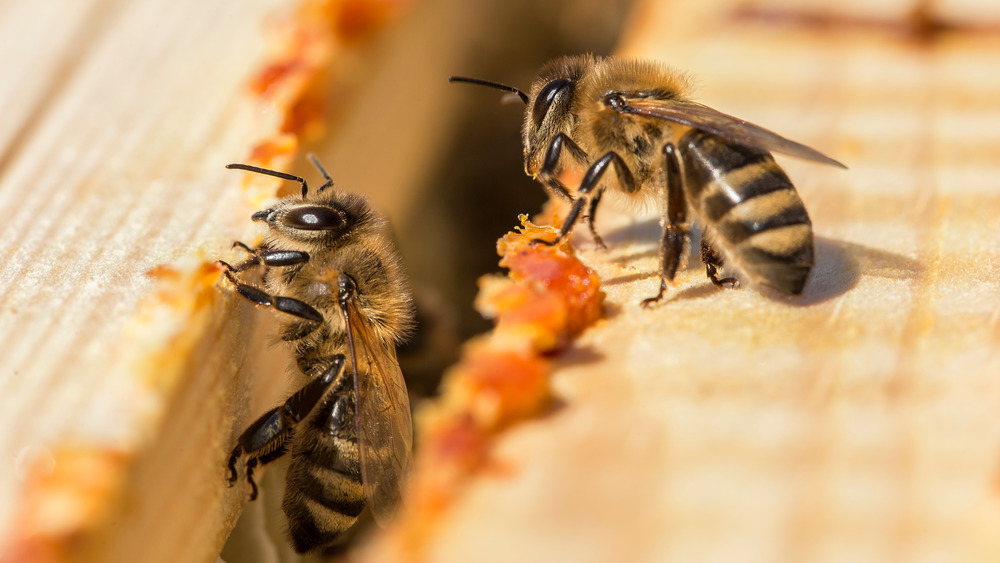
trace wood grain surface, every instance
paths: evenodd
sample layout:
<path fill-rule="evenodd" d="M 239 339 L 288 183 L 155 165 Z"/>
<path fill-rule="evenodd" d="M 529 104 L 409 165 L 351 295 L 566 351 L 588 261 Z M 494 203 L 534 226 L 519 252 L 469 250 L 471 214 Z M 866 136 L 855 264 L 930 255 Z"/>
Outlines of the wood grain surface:
<path fill-rule="evenodd" d="M 598 226 L 610 249 L 598 252 L 582 231 L 573 240 L 606 291 L 605 318 L 552 360 L 557 408 L 547 415 L 506 429 L 490 454 L 492 470 L 478 473 L 425 544 L 431 561 L 994 561 L 1000 558 L 1000 145 L 1000 12 L 993 4 L 970 1 L 854 3 L 720 1 L 713 3 L 647 0 L 638 2 L 620 54 L 662 59 L 695 77 L 695 99 L 817 148 L 850 166 L 844 171 L 779 157 L 806 202 L 817 234 L 815 269 L 802 297 L 784 298 L 749 287 L 719 291 L 708 282 L 693 252 L 664 303 L 645 311 L 637 303 L 656 291 L 657 218 L 603 208 Z M 238 422 L 271 405 L 284 380 L 257 376 L 274 368 L 244 360 L 246 349 L 265 348 L 247 305 L 221 298 L 210 263 L 234 236 L 247 233 L 248 194 L 222 165 L 245 157 L 255 142 L 281 132 L 287 109 L 247 97 L 247 81 L 267 58 L 265 22 L 280 12 L 277 0 L 198 2 L 84 0 L 58 4 L 13 0 L 0 6 L 4 69 L 0 92 L 0 342 L 0 561 L 180 561 L 213 560 L 242 504 L 240 491 L 219 486 L 224 460 Z M 436 47 L 453 55 L 452 42 Z"/>
<path fill-rule="evenodd" d="M 5 71 L 0 83 L 0 101 L 6 113 L 0 128 L 0 310 L 0 397 L 0 561 L 214 561 L 242 501 L 235 490 L 223 487 L 223 466 L 234 423 L 231 412 L 245 413 L 252 370 L 244 370 L 245 348 L 250 337 L 249 308 L 228 299 L 214 287 L 219 272 L 211 263 L 246 227 L 252 208 L 236 174 L 222 169 L 225 163 L 246 158 L 255 143 L 280 131 L 286 108 L 251 97 L 248 82 L 270 55 L 265 25 L 291 16 L 277 1 L 227 2 L 120 2 L 99 0 L 63 3 L 15 1 L 0 6 Z"/>
<path fill-rule="evenodd" d="M 694 3 L 648 1 L 639 4 L 620 54 L 660 59 L 694 76 L 697 100 L 812 146 L 848 164 L 846 171 L 779 157 L 805 201 L 816 232 L 816 267 L 802 297 L 786 298 L 749 287 L 723 291 L 712 286 L 693 252 L 663 303 L 648 311 L 637 304 L 657 291 L 658 218 L 602 209 L 598 226 L 610 250 L 597 251 L 578 228 L 575 240 L 586 263 L 599 272 L 606 295 L 606 318 L 557 358 L 553 385 L 561 404 L 550 416 L 509 429 L 493 452 L 499 470 L 481 474 L 452 509 L 426 556 L 434 561 L 995 561 L 1000 555 L 1000 277 L 1000 36 L 980 26 L 931 29 L 911 18 L 915 4 L 901 5 L 878 22 L 852 17 L 849 3 L 822 20 L 746 13 L 747 2 Z"/>

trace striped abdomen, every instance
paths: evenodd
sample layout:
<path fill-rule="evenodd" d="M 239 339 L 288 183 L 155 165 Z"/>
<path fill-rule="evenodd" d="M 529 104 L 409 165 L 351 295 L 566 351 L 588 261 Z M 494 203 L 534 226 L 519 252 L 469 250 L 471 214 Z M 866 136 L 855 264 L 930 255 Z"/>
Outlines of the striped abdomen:
<path fill-rule="evenodd" d="M 767 151 L 735 144 L 723 138 L 692 129 L 681 138 L 679 152 L 683 161 L 684 186 L 689 204 L 702 220 L 711 242 L 754 283 L 765 285 L 790 294 L 800 294 L 814 262 L 813 239 L 811 223 L 803 203 L 787 176 Z"/>
<path fill-rule="evenodd" d="M 340 536 L 355 525 L 366 504 L 361 479 L 361 473 L 354 416 L 354 404 L 351 369 L 345 369 L 345 385 L 341 385 L 297 430 L 291 450 L 291 461 L 287 472 L 285 492 L 282 507 L 287 517 L 291 539 L 297 552 L 301 553 L 335 544 Z"/>

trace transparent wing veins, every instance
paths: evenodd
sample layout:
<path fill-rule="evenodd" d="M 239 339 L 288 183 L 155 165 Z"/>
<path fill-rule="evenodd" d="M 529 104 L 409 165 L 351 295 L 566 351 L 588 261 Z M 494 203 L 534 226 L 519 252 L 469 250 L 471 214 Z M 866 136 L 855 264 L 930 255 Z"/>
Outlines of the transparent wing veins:
<path fill-rule="evenodd" d="M 847 169 L 845 165 L 809 147 L 781 136 L 769 130 L 695 102 L 680 100 L 662 100 L 647 98 L 626 98 L 624 105 L 618 108 L 620 112 L 668 120 L 690 126 L 696 129 L 717 135 L 739 144 L 784 154 L 798 158 Z"/>
<path fill-rule="evenodd" d="M 356 298 L 347 299 L 343 312 L 346 323 L 355 386 L 356 420 L 363 489 L 375 520 L 380 526 L 385 526 L 391 518 L 400 499 L 401 484 L 411 460 L 412 442 L 412 425 L 407 390 L 396 356 L 394 343 L 380 341 L 365 314 L 360 311 Z"/>

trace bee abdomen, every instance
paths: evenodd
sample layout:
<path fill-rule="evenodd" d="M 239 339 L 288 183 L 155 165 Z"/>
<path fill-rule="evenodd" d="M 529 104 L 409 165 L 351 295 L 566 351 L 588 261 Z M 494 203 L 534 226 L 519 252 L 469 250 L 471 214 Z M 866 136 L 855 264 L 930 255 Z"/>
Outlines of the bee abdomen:
<path fill-rule="evenodd" d="M 286 477 L 286 486 L 282 507 L 287 517 L 290 535 L 296 550 L 300 553 L 335 544 L 345 532 L 353 528 L 366 505 L 362 482 L 357 437 L 354 424 L 353 393 L 343 388 L 354 380 L 346 376 L 340 383 L 335 393 L 306 420 L 297 435 Z"/>
<path fill-rule="evenodd" d="M 342 534 L 352 528 L 365 508 L 365 499 L 360 476 L 360 467 L 355 456 L 339 454 L 351 448 L 342 444 L 334 448 L 315 450 L 295 456 L 289 465 L 282 508 L 288 518 L 289 532 L 297 552 L 302 553 L 334 543 Z"/>
<path fill-rule="evenodd" d="M 682 138 L 685 184 L 689 200 L 706 222 L 713 238 L 753 281 L 792 294 L 801 293 L 814 261 L 811 223 L 803 203 L 786 174 L 766 151 L 735 144 L 719 137 L 692 130 Z"/>

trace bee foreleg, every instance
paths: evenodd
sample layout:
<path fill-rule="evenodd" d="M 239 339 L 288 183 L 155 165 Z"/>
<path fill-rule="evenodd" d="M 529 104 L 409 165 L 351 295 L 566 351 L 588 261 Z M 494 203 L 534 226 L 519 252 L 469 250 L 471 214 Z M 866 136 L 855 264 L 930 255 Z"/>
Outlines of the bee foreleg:
<path fill-rule="evenodd" d="M 266 266 L 279 267 L 283 267 L 296 265 L 308 262 L 310 258 L 308 253 L 302 251 L 282 250 L 259 250 L 257 254 L 259 258 Z"/>
<path fill-rule="evenodd" d="M 575 201 L 567 217 L 562 226 L 558 235 L 554 240 L 550 241 L 542 239 L 533 239 L 531 242 L 552 246 L 557 244 L 566 237 L 576 223 L 582 209 L 583 205 L 588 199 L 585 197 L 578 197 Z"/>
<path fill-rule="evenodd" d="M 720 253 L 714 249 L 703 234 L 701 242 L 701 259 L 705 266 L 707 275 L 714 285 L 721 286 L 729 284 L 731 288 L 737 287 L 739 283 L 737 279 L 732 277 L 720 279 L 718 277 L 718 268 L 723 266 L 723 259 Z"/>
<path fill-rule="evenodd" d="M 578 163 L 582 165 L 586 162 L 587 154 L 566 133 L 560 133 L 553 138 L 548 148 L 541 168 L 538 173 L 538 177 L 545 188 L 555 195 L 573 203 L 573 198 L 558 177 L 562 170 L 561 158 L 567 153 Z M 565 147 L 566 151 L 561 150 Z"/>
<path fill-rule="evenodd" d="M 248 300 L 256 304 L 268 307 L 284 312 L 315 323 L 317 327 L 324 321 L 323 317 L 315 308 L 300 300 L 292 298 L 279 296 L 272 296 L 260 289 L 240 281 L 236 278 L 232 270 L 228 270 L 224 273 L 229 281 L 235 285 L 238 293 Z"/>
<path fill-rule="evenodd" d="M 268 250 L 257 248 L 253 248 L 240 241 L 233 241 L 233 248 L 240 248 L 249 254 L 248 258 L 235 266 L 231 266 L 222 261 L 229 271 L 236 272 L 240 272 L 260 264 L 267 266 L 280 267 L 290 266 L 308 262 L 310 258 L 308 253 L 302 251 L 286 250 Z"/>
<path fill-rule="evenodd" d="M 222 260 L 216 261 L 223 266 L 230 272 L 242 272 L 260 264 L 261 263 L 257 255 L 255 250 L 244 243 L 240 241 L 235 241 L 231 244 L 233 248 L 240 248 L 247 252 L 249 255 L 246 259 L 234 266 Z"/>
<path fill-rule="evenodd" d="M 590 202 L 586 218 L 588 228 L 596 245 L 603 250 L 607 250 L 607 247 L 603 240 L 596 231 L 595 226 L 597 208 L 603 194 L 603 190 L 598 190 L 590 200 Z"/>
<path fill-rule="evenodd" d="M 660 243 L 660 287 L 656 296 L 645 299 L 640 303 L 642 307 L 647 307 L 661 300 L 666 290 L 668 282 L 673 280 L 680 263 L 688 233 L 686 223 L 686 216 L 687 206 L 683 190 L 679 161 L 673 143 L 667 143 L 664 148 L 665 161 L 667 206 L 663 221 L 663 230 Z"/>
<path fill-rule="evenodd" d="M 596 213 L 596 205 L 595 200 L 599 202 L 603 189 L 600 185 L 600 182 L 611 163 L 615 165 L 616 177 L 622 189 L 628 192 L 634 191 L 636 187 L 634 176 L 622 158 L 615 151 L 610 151 L 591 165 L 586 172 L 578 190 L 577 197 L 556 239 L 550 242 L 539 239 L 532 241 L 552 245 L 556 244 L 568 235 L 577 221 L 584 205 L 588 201 L 592 202 L 588 209 L 591 219 Z M 594 240 L 603 246 L 603 241 L 597 236 Z M 593 224 L 591 230 L 593 234 Z"/>

